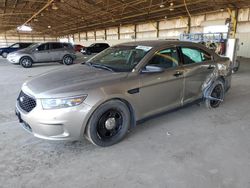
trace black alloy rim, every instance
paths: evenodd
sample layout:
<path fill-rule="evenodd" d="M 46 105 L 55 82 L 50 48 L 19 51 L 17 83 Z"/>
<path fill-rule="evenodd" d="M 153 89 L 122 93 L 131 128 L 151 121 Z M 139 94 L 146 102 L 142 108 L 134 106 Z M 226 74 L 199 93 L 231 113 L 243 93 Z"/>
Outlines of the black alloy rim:
<path fill-rule="evenodd" d="M 107 140 L 111 138 L 119 133 L 122 127 L 123 121 L 122 115 L 119 111 L 114 109 L 111 109 L 107 111 L 100 117 L 98 122 L 97 123 L 97 133 L 100 139 L 105 140 Z"/>
<path fill-rule="evenodd" d="M 223 96 L 222 87 L 221 85 L 217 85 L 213 90 L 211 94 L 211 97 L 219 99 L 219 100 L 210 100 L 210 103 L 212 107 L 215 107 L 219 105 L 220 104 Z"/>

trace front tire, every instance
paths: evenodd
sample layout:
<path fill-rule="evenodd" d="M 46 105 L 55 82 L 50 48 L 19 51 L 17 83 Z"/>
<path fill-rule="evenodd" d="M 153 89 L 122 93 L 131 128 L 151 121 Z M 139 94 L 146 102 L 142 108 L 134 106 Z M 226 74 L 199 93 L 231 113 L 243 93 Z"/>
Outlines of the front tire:
<path fill-rule="evenodd" d="M 225 90 L 223 81 L 220 79 L 218 80 L 216 80 L 208 90 L 206 95 L 206 99 L 205 101 L 206 107 L 212 109 L 210 108 L 215 108 L 219 107 L 219 105 L 223 102 L 225 94 Z"/>
<path fill-rule="evenodd" d="M 3 52 L 2 55 L 3 58 L 7 58 L 8 53 L 7 52 Z"/>
<path fill-rule="evenodd" d="M 31 68 L 33 63 L 33 60 L 29 57 L 23 57 L 22 59 L 21 57 L 20 64 L 21 65 L 23 66 L 21 67 L 27 68 Z"/>
<path fill-rule="evenodd" d="M 91 55 L 92 54 L 91 51 L 87 50 L 86 53 L 87 55 Z"/>
<path fill-rule="evenodd" d="M 68 65 L 72 65 L 74 60 L 70 55 L 67 55 L 63 57 L 63 61 L 62 59 L 63 64 Z"/>
<path fill-rule="evenodd" d="M 98 107 L 92 115 L 89 121 L 85 130 L 85 135 L 89 141 L 98 146 L 105 147 L 110 146 L 117 143 L 122 140 L 125 136 L 130 126 L 130 113 L 129 109 L 126 104 L 125 105 L 122 101 L 116 100 L 112 100 L 107 102 L 106 102 Z"/>

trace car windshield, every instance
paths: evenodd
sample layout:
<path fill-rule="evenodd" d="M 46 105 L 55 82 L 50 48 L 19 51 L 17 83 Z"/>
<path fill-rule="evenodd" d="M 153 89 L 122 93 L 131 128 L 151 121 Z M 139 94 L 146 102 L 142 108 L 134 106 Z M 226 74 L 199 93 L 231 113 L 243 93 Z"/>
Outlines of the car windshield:
<path fill-rule="evenodd" d="M 104 68 L 109 69 L 115 72 L 130 72 L 141 60 L 151 49 L 153 47 L 145 46 L 114 46 L 116 47 L 111 47 L 105 50 L 87 61 L 86 63 L 95 67 L 100 68 Z"/>

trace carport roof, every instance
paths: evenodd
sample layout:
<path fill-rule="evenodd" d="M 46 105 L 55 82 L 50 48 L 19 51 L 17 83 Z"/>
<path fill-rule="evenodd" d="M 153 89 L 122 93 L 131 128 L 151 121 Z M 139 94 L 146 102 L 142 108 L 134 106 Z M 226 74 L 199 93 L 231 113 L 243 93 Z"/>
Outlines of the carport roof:
<path fill-rule="evenodd" d="M 5 32 L 10 30 L 14 30 L 19 26 L 25 23 L 32 26 L 35 31 L 42 34 L 47 34 L 56 36 L 60 36 L 75 33 L 80 31 L 84 31 L 98 29 L 115 26 L 138 23 L 148 21 L 153 21 L 162 19 L 166 16 L 169 18 L 181 16 L 187 16 L 187 13 L 184 2 L 186 2 L 187 7 L 191 14 L 191 15 L 208 12 L 217 11 L 222 8 L 235 8 L 250 7 L 250 0 L 165 0 L 4 0 L 4 2 L 0 8 L 0 32 Z"/>

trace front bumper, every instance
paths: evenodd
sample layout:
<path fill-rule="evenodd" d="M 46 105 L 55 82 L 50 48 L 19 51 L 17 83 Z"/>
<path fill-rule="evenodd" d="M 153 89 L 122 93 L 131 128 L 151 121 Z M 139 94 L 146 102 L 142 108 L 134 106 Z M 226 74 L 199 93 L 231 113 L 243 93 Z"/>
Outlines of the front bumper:
<path fill-rule="evenodd" d="M 20 58 L 21 57 L 8 55 L 7 58 L 8 61 L 13 64 L 19 64 Z"/>
<path fill-rule="evenodd" d="M 83 132 L 84 130 L 91 112 L 91 106 L 84 103 L 78 106 L 66 108 L 57 109 L 49 110 L 45 110 L 42 108 L 41 101 L 37 99 L 37 106 L 33 110 L 28 113 L 22 110 L 17 101 L 16 104 L 16 113 L 23 128 L 27 131 L 32 134 L 36 137 L 49 140 L 80 140 L 83 136 Z"/>

